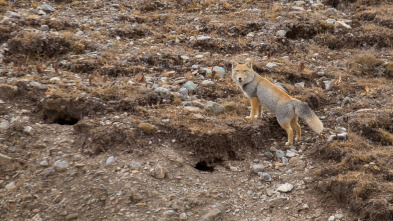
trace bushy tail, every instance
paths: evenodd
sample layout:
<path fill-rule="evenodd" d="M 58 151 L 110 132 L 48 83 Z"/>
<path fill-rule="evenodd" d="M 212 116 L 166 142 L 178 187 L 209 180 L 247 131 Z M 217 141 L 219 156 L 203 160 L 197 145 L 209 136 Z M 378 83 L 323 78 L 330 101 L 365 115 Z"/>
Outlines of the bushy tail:
<path fill-rule="evenodd" d="M 296 115 L 305 120 L 309 127 L 315 132 L 319 134 L 321 133 L 323 129 L 323 125 L 319 118 L 316 115 L 308 105 L 300 101 L 297 101 L 297 99 L 294 103 L 295 111 Z"/>

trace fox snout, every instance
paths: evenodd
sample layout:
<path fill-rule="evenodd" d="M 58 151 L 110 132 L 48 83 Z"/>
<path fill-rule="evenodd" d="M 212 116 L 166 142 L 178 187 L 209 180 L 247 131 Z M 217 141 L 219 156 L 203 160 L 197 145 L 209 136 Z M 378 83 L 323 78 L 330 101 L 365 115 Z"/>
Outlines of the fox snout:
<path fill-rule="evenodd" d="M 244 80 L 240 77 L 238 79 L 239 84 L 240 83 Z"/>

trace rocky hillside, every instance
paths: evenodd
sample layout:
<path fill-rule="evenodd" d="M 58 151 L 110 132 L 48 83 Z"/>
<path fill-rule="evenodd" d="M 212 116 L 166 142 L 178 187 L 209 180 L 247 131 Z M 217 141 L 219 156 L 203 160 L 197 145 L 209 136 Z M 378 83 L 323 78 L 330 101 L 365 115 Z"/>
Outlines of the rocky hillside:
<path fill-rule="evenodd" d="M 0 220 L 219 220 L 393 220 L 393 4 L 387 0 L 307 0 L 303 1 L 209 0 L 174 0 L 96 1 L 56 0 L 52 1 L 0 0 Z M 261 119 L 249 120 L 250 102 L 230 78 L 232 61 L 244 62 L 251 61 L 256 72 L 282 88 L 290 95 L 307 103 L 318 115 L 325 127 L 321 135 L 316 134 L 302 122 L 303 140 L 285 147 L 286 133 L 278 124 L 274 114 L 265 109 Z"/>

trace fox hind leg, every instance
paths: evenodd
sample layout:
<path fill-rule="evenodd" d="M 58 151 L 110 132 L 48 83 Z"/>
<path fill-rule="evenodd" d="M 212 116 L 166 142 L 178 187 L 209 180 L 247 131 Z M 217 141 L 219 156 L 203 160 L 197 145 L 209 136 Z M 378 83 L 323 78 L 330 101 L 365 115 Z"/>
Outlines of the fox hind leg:
<path fill-rule="evenodd" d="M 296 131 L 296 136 L 295 141 L 300 141 L 301 139 L 301 128 L 299 124 L 298 125 L 298 120 L 297 116 L 294 116 L 291 121 L 290 123 L 292 128 L 292 129 Z"/>
<path fill-rule="evenodd" d="M 263 105 L 259 104 L 259 100 L 258 99 L 257 111 L 256 109 L 257 113 L 257 118 L 261 118 L 262 114 L 262 106 Z"/>
<path fill-rule="evenodd" d="M 293 130 L 291 126 L 290 122 L 283 122 L 285 123 L 280 123 L 280 126 L 284 129 L 286 130 L 288 137 L 288 141 L 284 144 L 288 146 L 291 145 L 292 145 L 293 141 Z"/>

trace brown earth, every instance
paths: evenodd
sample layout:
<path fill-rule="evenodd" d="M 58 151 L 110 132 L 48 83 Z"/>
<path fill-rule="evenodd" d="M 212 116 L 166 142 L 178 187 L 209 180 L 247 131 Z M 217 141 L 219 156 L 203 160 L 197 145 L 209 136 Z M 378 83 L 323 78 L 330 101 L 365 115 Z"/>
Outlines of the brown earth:
<path fill-rule="evenodd" d="M 393 7 L 389 1 L 339 0 L 318 4 L 307 1 L 242 1 L 236 0 L 206 1 L 50 1 L 53 11 L 43 8 L 43 2 L 22 0 L 13 2 L 0 1 L 0 220 L 296 220 L 344 220 L 393 220 L 393 74 L 392 23 Z M 290 147 L 284 146 L 286 135 L 271 112 L 265 110 L 262 119 L 248 120 L 249 102 L 230 78 L 232 60 L 243 62 L 251 59 L 256 73 L 282 85 L 290 95 L 307 103 L 321 119 L 325 128 L 321 135 L 314 134 L 302 121 L 304 139 Z M 344 127 L 348 135 L 347 139 L 328 141 L 330 136 L 341 133 Z M 185 94 L 181 91 L 189 80 L 196 84 L 195 90 Z M 293 190 L 286 192 L 279 191 L 281 184 L 293 184 Z M 226 70 L 224 78 L 218 71 L 209 72 L 216 65 Z M 212 102 L 225 111 L 208 106 Z M 281 149 L 286 157 L 279 157 Z"/>

